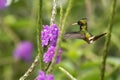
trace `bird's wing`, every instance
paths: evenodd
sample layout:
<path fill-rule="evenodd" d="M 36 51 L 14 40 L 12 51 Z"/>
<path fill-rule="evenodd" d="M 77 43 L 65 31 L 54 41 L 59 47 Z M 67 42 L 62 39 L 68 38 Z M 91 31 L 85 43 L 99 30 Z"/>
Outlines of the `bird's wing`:
<path fill-rule="evenodd" d="M 70 38 L 71 39 L 85 39 L 85 35 L 81 34 L 79 33 L 81 32 L 69 32 L 65 34 L 64 33 L 63 38 L 65 39 L 69 38 L 68 39 Z"/>

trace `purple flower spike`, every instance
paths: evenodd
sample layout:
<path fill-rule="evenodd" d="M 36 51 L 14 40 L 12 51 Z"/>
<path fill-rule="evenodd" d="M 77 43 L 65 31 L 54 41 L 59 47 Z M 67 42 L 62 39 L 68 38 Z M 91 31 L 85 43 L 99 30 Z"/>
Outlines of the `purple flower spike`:
<path fill-rule="evenodd" d="M 44 53 L 43 60 L 45 63 L 51 62 L 53 57 L 54 57 L 55 49 L 58 37 L 59 33 L 59 29 L 56 24 L 53 24 L 53 26 L 52 24 L 50 28 L 48 25 L 44 26 L 42 31 L 41 32 L 42 46 L 42 47 L 47 46 L 49 45 L 48 49 L 46 53 Z M 61 59 L 61 55 L 62 51 L 61 49 L 58 50 L 58 54 L 57 58 L 56 63 L 59 63 Z"/>
<path fill-rule="evenodd" d="M 54 80 L 54 76 L 50 74 L 51 75 L 46 75 L 46 80 Z"/>
<path fill-rule="evenodd" d="M 0 0 L 0 9 L 4 9 L 6 6 L 6 0 Z"/>
<path fill-rule="evenodd" d="M 54 76 L 51 74 L 47 75 L 42 71 L 40 71 L 38 76 L 36 80 L 54 80 Z"/>
<path fill-rule="evenodd" d="M 30 61 L 32 57 L 33 47 L 32 43 L 28 42 L 29 41 L 25 41 L 20 43 L 19 43 L 14 51 L 14 58 L 18 60 L 20 59 L 26 61 Z"/>
<path fill-rule="evenodd" d="M 44 62 L 46 63 L 51 62 L 53 57 L 54 57 L 55 49 L 55 47 L 54 46 L 50 46 L 48 49 L 48 51 L 44 54 L 43 59 Z M 61 49 L 58 50 L 58 54 L 57 58 L 56 63 L 59 63 L 61 59 L 61 55 L 62 51 Z"/>

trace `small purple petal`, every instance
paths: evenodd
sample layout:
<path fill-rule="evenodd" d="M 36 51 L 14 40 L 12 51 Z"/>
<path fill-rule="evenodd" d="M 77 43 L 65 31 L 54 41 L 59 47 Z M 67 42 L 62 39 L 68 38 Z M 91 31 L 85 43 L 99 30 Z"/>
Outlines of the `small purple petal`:
<path fill-rule="evenodd" d="M 41 32 L 42 45 L 42 47 L 47 46 L 51 36 L 51 31 L 49 26 L 47 25 L 45 26 L 44 26 L 42 31 Z"/>
<path fill-rule="evenodd" d="M 19 43 L 14 51 L 14 58 L 17 59 L 21 59 L 25 61 L 30 61 L 32 57 L 33 47 L 32 43 L 31 43 L 28 41 L 24 41 L 20 43 Z"/>
<path fill-rule="evenodd" d="M 58 36 L 59 32 L 59 29 L 56 24 L 53 24 L 51 27 L 51 33 L 52 35 L 50 39 L 51 42 L 50 43 L 51 45 L 56 46 Z"/>
<path fill-rule="evenodd" d="M 61 60 L 62 49 L 59 49 L 58 52 L 58 54 L 56 62 L 58 64 Z"/>
<path fill-rule="evenodd" d="M 54 46 L 50 46 L 48 49 L 48 51 L 44 54 L 43 59 L 44 62 L 46 63 L 51 62 L 53 57 L 54 57 L 55 49 L 55 47 Z M 61 57 L 62 49 L 60 49 L 58 50 L 58 54 L 57 58 L 56 63 L 59 63 L 61 59 Z"/>

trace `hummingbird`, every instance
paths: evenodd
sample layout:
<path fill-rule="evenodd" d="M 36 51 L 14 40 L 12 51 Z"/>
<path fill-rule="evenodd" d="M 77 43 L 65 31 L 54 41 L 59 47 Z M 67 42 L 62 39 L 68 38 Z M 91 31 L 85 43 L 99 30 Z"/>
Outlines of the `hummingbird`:
<path fill-rule="evenodd" d="M 83 18 L 77 22 L 72 24 L 73 25 L 79 25 L 80 29 L 79 31 L 75 32 L 70 32 L 66 33 L 63 37 L 66 39 L 67 38 L 75 39 L 73 38 L 78 39 L 82 39 L 88 43 L 88 44 L 92 43 L 100 38 L 106 34 L 107 33 L 98 34 L 100 35 L 95 35 L 95 36 L 90 33 L 87 28 L 88 28 L 87 25 L 87 19 L 85 18 Z"/>

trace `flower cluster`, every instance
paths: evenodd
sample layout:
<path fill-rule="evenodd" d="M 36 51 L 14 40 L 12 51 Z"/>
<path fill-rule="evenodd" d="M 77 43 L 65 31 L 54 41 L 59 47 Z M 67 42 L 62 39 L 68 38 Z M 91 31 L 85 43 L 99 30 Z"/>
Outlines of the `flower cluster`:
<path fill-rule="evenodd" d="M 55 52 L 56 46 L 57 41 L 59 33 L 59 29 L 56 24 L 52 24 L 54 25 L 48 26 L 49 25 L 44 26 L 42 31 L 41 32 L 42 46 L 43 47 L 44 47 L 49 45 L 48 49 L 45 53 L 43 57 L 43 61 L 46 63 L 51 62 Z M 57 58 L 56 63 L 59 63 L 60 61 L 61 56 L 60 58 L 62 51 L 61 49 L 58 50 L 58 54 Z"/>
<path fill-rule="evenodd" d="M 30 61 L 32 57 L 33 47 L 32 43 L 28 41 L 24 41 L 19 43 L 14 51 L 14 58 L 17 60 L 21 59 L 22 60 L 26 61 Z"/>
<path fill-rule="evenodd" d="M 42 71 L 40 71 L 38 76 L 36 80 L 54 80 L 54 76 L 50 74 L 48 75 L 46 74 Z"/>

